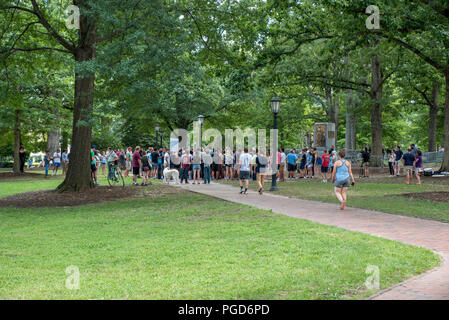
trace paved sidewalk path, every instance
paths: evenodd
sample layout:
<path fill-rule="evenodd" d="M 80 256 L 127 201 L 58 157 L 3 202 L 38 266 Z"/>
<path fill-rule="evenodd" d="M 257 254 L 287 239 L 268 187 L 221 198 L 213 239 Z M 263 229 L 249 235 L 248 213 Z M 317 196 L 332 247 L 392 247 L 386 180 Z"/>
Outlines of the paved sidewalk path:
<path fill-rule="evenodd" d="M 256 192 L 248 190 L 248 195 L 239 195 L 239 188 L 218 183 L 212 183 L 208 185 L 181 185 L 182 188 L 230 201 L 244 204 L 286 215 L 292 217 L 305 219 L 323 224 L 335 226 L 349 230 L 356 231 L 430 249 L 439 254 L 443 260 L 441 266 L 416 277 L 410 279 L 391 288 L 386 289 L 374 295 L 369 299 L 428 299 L 449 300 L 449 224 L 440 222 L 420 219 L 360 209 L 348 207 L 342 212 L 336 204 L 331 204 L 291 198 L 265 193 L 261 196 Z"/>

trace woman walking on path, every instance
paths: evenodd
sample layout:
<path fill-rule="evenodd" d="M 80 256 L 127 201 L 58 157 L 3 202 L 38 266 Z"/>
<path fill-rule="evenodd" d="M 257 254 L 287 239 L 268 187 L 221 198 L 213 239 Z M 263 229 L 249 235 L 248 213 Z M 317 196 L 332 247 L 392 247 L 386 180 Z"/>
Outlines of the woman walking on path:
<path fill-rule="evenodd" d="M 339 152 L 339 160 L 335 162 L 334 170 L 332 176 L 332 181 L 334 184 L 334 188 L 337 199 L 340 201 L 341 205 L 340 209 L 344 210 L 346 204 L 347 198 L 346 191 L 351 183 L 354 187 L 355 181 L 352 172 L 351 163 L 345 159 L 346 149 L 344 149 Z"/>

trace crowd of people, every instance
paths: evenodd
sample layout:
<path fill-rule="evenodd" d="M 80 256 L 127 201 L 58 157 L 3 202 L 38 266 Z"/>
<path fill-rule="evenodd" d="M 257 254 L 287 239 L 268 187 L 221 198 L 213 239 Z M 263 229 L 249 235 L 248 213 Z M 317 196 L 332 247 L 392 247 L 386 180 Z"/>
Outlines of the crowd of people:
<path fill-rule="evenodd" d="M 242 150 L 186 150 L 182 149 L 174 153 L 166 148 L 155 149 L 151 147 L 145 149 L 138 146 L 132 148 L 113 150 L 109 148 L 105 151 L 97 151 L 95 144 L 91 150 L 91 169 L 93 178 L 98 185 L 97 171 L 101 168 L 103 176 L 111 172 L 111 166 L 117 166 L 124 172 L 124 176 L 133 175 L 133 185 L 138 186 L 137 178 L 142 178 L 142 186 L 149 185 L 149 179 L 163 179 L 164 169 L 178 170 L 181 183 L 190 184 L 210 184 L 211 180 L 239 180 L 240 188 L 240 194 L 247 194 L 249 181 L 253 180 L 258 183 L 258 194 L 263 194 L 265 180 L 275 174 L 278 181 L 295 179 L 297 174 L 299 179 L 308 179 L 319 175 L 324 182 L 332 181 L 335 185 L 335 192 L 341 203 L 341 208 L 344 209 L 346 202 L 346 191 L 350 184 L 354 184 L 350 161 L 345 160 L 346 151 L 342 150 L 338 155 L 334 148 L 325 151 L 320 155 L 316 148 L 302 149 L 298 154 L 294 148 L 287 155 L 284 149 L 278 149 L 276 156 L 276 164 L 272 165 L 270 152 L 263 149 L 254 149 L 250 151 L 246 147 Z M 288 172 L 287 178 L 285 178 L 284 170 Z"/>
<path fill-rule="evenodd" d="M 191 150 L 180 150 L 174 153 L 167 148 L 158 148 L 149 147 L 145 149 L 140 147 L 113 150 L 111 147 L 104 151 L 97 150 L 93 145 L 91 153 L 91 166 L 93 175 L 98 184 L 97 174 L 100 169 L 103 176 L 107 175 L 111 168 L 111 164 L 115 164 L 120 167 L 125 177 L 133 175 L 133 184 L 137 186 L 137 178 L 143 178 L 141 185 L 149 185 L 149 179 L 163 179 L 163 168 L 178 169 L 182 184 L 190 182 L 194 184 L 208 183 L 212 180 L 240 180 L 240 171 L 248 172 L 248 180 L 255 180 L 259 185 L 259 192 L 263 192 L 263 181 L 272 175 L 271 158 L 270 153 L 263 150 L 253 149 L 249 151 L 227 149 L 218 151 L 213 149 L 197 151 Z M 319 178 L 324 184 L 331 180 L 339 156 L 333 145 L 329 150 L 318 151 L 317 148 L 304 148 L 299 151 L 292 149 L 287 153 L 282 149 L 278 149 L 276 157 L 276 176 L 278 181 Z M 406 183 L 410 184 L 413 177 L 417 178 L 417 183 L 421 184 L 420 177 L 423 171 L 422 154 L 413 143 L 405 154 L 398 145 L 394 150 L 387 150 L 387 157 L 391 176 L 399 176 L 403 167 L 405 171 Z M 63 163 L 63 173 L 68 162 L 68 155 L 64 150 L 61 155 L 59 150 L 49 159 L 54 162 L 53 174 L 57 174 L 58 167 Z M 369 177 L 370 151 L 366 146 L 361 152 L 361 177 Z M 240 169 L 241 164 L 245 170 Z"/>
<path fill-rule="evenodd" d="M 265 180 L 270 179 L 275 174 L 278 181 L 319 178 L 324 184 L 330 181 L 334 184 L 335 192 L 343 210 L 346 203 L 346 194 L 347 188 L 355 183 L 352 171 L 351 161 L 346 158 L 346 150 L 336 151 L 334 145 L 328 150 L 317 151 L 317 148 L 292 149 L 287 152 L 282 148 L 278 150 L 275 158 L 276 164 L 272 166 L 272 158 L 269 151 L 256 149 L 232 150 L 228 148 L 223 150 L 207 149 L 198 150 L 182 149 L 177 152 L 172 152 L 167 148 L 157 148 L 149 147 L 145 149 L 139 146 L 122 149 L 113 149 L 109 147 L 105 150 L 99 151 L 94 144 L 91 149 L 91 170 L 94 181 L 98 185 L 98 175 L 101 171 L 102 176 L 111 175 L 112 169 L 118 167 L 126 178 L 132 175 L 134 186 L 139 185 L 138 179 L 142 179 L 140 185 L 145 186 L 151 184 L 150 179 L 164 179 L 164 168 L 179 171 L 180 182 L 187 184 L 210 184 L 211 180 L 239 180 L 241 194 L 247 194 L 248 186 L 250 179 L 257 182 L 259 194 L 263 194 Z M 389 166 L 390 176 L 400 176 L 403 168 L 406 178 L 406 184 L 410 184 L 414 176 L 417 180 L 417 184 L 421 184 L 421 175 L 423 171 L 423 160 L 421 151 L 412 143 L 405 153 L 398 144 L 394 150 L 387 150 L 386 154 Z M 67 172 L 70 156 L 67 150 L 57 150 L 52 154 L 47 151 L 43 159 L 46 177 L 52 170 L 52 175 L 57 175 L 60 167 L 63 175 Z M 361 176 L 368 177 L 371 157 L 369 148 L 365 147 L 361 152 Z M 25 149 L 21 148 L 20 152 L 21 170 L 25 162 Z"/>
<path fill-rule="evenodd" d="M 406 184 L 410 184 L 414 176 L 416 177 L 418 186 L 421 184 L 421 179 L 420 177 L 424 170 L 423 167 L 423 162 L 422 151 L 416 148 L 414 144 L 411 144 L 406 153 L 404 153 L 399 145 L 396 146 L 394 150 L 388 150 L 388 160 L 390 176 L 392 177 L 396 176 L 400 176 L 401 168 L 403 167 L 406 177 Z"/>

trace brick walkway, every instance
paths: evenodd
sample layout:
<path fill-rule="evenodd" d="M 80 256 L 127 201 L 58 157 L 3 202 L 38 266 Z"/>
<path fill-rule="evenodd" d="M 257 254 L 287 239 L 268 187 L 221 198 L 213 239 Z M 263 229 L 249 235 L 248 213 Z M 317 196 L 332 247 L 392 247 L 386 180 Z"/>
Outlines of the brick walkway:
<path fill-rule="evenodd" d="M 369 299 L 382 299 L 409 300 L 422 299 L 449 300 L 449 224 L 445 223 L 372 211 L 348 207 L 344 211 L 340 211 L 337 205 L 291 198 L 270 194 L 266 192 L 261 196 L 256 192 L 248 190 L 248 195 L 240 195 L 236 187 L 212 182 L 210 185 L 181 185 L 186 189 L 230 201 L 244 204 L 286 215 L 292 217 L 305 219 L 323 224 L 335 226 L 349 230 L 356 231 L 430 249 L 442 256 L 442 265 L 421 275 L 417 276 L 395 286 L 384 290 L 374 295 Z"/>

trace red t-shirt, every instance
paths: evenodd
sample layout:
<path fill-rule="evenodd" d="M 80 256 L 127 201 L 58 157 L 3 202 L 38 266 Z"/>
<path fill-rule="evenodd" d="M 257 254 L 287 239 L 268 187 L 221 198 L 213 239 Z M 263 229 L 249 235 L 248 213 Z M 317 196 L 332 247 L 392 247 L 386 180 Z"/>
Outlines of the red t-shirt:
<path fill-rule="evenodd" d="M 135 151 L 132 156 L 132 166 L 136 168 L 137 168 L 141 167 L 139 165 L 139 161 L 141 158 L 140 153 L 137 151 Z"/>
<path fill-rule="evenodd" d="M 321 158 L 322 160 L 322 166 L 325 167 L 329 167 L 330 158 L 329 154 L 323 154 Z"/>

